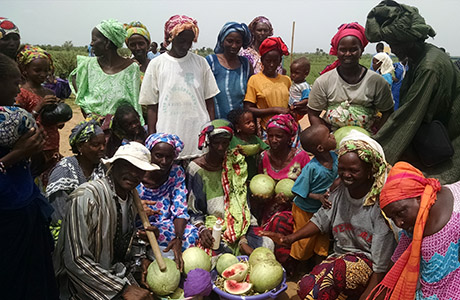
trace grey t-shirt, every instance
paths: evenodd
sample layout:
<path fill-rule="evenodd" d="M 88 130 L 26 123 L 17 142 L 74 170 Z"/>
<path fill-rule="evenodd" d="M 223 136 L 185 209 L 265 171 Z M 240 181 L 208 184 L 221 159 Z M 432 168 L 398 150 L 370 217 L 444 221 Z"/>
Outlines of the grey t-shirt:
<path fill-rule="evenodd" d="M 314 224 L 318 226 L 322 233 L 328 233 L 332 231 L 334 239 L 334 253 L 339 255 L 351 252 L 357 252 L 365 254 L 373 263 L 373 271 L 379 273 L 388 271 L 390 260 L 396 246 L 394 235 L 380 211 L 378 202 L 371 206 L 362 206 L 366 196 L 360 199 L 353 199 L 344 185 L 340 184 L 330 195 L 330 200 L 333 208 L 329 209 L 320 208 L 314 215 L 311 220 Z"/>

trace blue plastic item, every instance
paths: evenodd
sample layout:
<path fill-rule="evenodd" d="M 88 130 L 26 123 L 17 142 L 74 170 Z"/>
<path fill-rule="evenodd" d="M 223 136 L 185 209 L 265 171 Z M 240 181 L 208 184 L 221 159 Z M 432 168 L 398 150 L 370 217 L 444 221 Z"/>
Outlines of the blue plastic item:
<path fill-rule="evenodd" d="M 261 294 L 252 296 L 242 296 L 230 294 L 218 288 L 214 283 L 218 275 L 217 270 L 211 270 L 211 277 L 213 284 L 213 291 L 219 295 L 221 299 L 236 300 L 257 300 L 268 299 L 272 298 L 273 299 L 277 298 L 279 294 L 283 292 L 287 289 L 286 278 L 286 273 L 283 267 L 284 274 L 282 282 L 275 288 L 271 290 L 266 293 Z M 248 261 L 248 256 L 238 256 L 237 258 L 241 261 Z"/>

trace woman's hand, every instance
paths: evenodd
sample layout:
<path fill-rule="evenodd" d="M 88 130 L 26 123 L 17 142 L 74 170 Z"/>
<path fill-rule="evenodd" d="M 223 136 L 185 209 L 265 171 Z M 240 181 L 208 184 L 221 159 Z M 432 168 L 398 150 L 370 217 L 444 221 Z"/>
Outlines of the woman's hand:
<path fill-rule="evenodd" d="M 200 241 L 202 245 L 206 248 L 212 248 L 214 240 L 213 236 L 212 238 L 212 234 L 211 230 L 207 229 L 205 229 L 201 231 L 200 236 Z"/>
<path fill-rule="evenodd" d="M 279 233 L 272 232 L 268 231 L 260 231 L 259 235 L 261 236 L 265 236 L 270 238 L 278 245 L 285 247 L 290 247 L 293 241 L 291 240 L 289 236 L 285 236 Z"/>
<path fill-rule="evenodd" d="M 170 241 L 166 249 L 163 250 L 163 252 L 167 252 L 172 249 L 174 254 L 174 259 L 178 268 L 180 272 L 183 272 L 184 262 L 182 258 L 182 240 L 177 238 L 174 238 L 174 239 Z"/>
<path fill-rule="evenodd" d="M 60 99 L 58 98 L 54 95 L 47 95 L 43 97 L 43 101 L 36 105 L 33 109 L 35 111 L 39 113 L 45 105 L 51 104 L 55 104 L 60 102 Z"/>
<path fill-rule="evenodd" d="M 32 128 L 26 133 L 20 137 L 13 147 L 12 151 L 16 151 L 20 152 L 23 158 L 28 158 L 35 154 L 39 153 L 42 150 L 45 143 L 45 136 L 42 128 L 41 127 L 37 128 Z"/>
<path fill-rule="evenodd" d="M 150 205 L 153 206 L 156 204 L 156 201 L 145 200 L 141 200 L 141 202 L 143 206 L 143 208 L 147 216 L 158 215 L 162 214 L 161 213 L 161 211 L 155 210 L 154 210 L 148 206 Z"/>

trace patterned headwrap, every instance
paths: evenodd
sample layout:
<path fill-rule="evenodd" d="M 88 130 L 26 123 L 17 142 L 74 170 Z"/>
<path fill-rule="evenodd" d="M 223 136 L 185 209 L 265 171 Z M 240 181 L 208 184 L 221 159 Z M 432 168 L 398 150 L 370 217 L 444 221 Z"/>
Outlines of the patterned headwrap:
<path fill-rule="evenodd" d="M 216 119 L 206 124 L 200 133 L 199 136 L 198 148 L 201 150 L 209 144 L 209 138 L 218 134 L 226 134 L 231 139 L 233 135 L 233 132 L 232 125 L 228 120 L 222 119 Z"/>
<path fill-rule="evenodd" d="M 355 152 L 359 157 L 363 161 L 370 164 L 372 167 L 372 175 L 374 179 L 374 182 L 364 202 L 363 206 L 373 205 L 379 199 L 379 195 L 384 185 L 387 174 L 390 168 L 389 164 L 386 162 L 382 147 L 374 140 L 364 134 L 354 130 L 354 135 L 349 135 L 342 140 L 338 153 L 339 158 L 344 155 L 351 152 Z"/>
<path fill-rule="evenodd" d="M 12 148 L 21 136 L 26 133 L 32 128 L 36 126 L 36 123 L 34 118 L 30 113 L 23 109 L 18 107 L 12 106 L 0 106 L 0 146 L 8 149 Z"/>
<path fill-rule="evenodd" d="M 72 149 L 72 153 L 78 154 L 77 145 L 83 142 L 87 142 L 92 137 L 100 134 L 104 134 L 103 130 L 97 122 L 93 119 L 87 119 L 76 126 L 72 129 L 69 138 L 69 143 Z"/>
<path fill-rule="evenodd" d="M 96 27 L 101 33 L 104 36 L 112 42 L 117 48 L 121 48 L 126 39 L 127 33 L 122 23 L 121 23 L 114 19 L 107 19 L 109 20 L 104 20 L 99 24 Z"/>
<path fill-rule="evenodd" d="M 269 35 L 269 37 L 273 35 L 273 27 L 269 19 L 263 16 L 259 16 L 255 18 L 254 18 L 248 26 L 249 29 L 252 35 L 252 37 L 250 45 L 251 45 L 254 43 L 255 39 L 255 29 L 258 23 L 262 23 L 268 25 L 269 29 L 268 37 Z"/>
<path fill-rule="evenodd" d="M 285 55 L 285 56 L 289 55 L 289 52 L 287 47 L 280 37 L 269 37 L 262 42 L 259 48 L 259 52 L 261 56 L 262 56 L 268 52 L 274 50 L 278 51 L 281 55 Z"/>
<path fill-rule="evenodd" d="M 20 34 L 19 30 L 15 24 L 6 18 L 0 17 L 0 39 L 3 39 L 6 35 L 14 33 L 20 35 Z"/>
<path fill-rule="evenodd" d="M 368 43 L 365 34 L 365 28 L 356 22 L 346 23 L 339 26 L 338 31 L 331 40 L 331 48 L 328 54 L 336 56 L 337 54 L 339 43 L 341 39 L 347 36 L 354 36 L 360 40 L 363 51 Z M 322 74 L 334 69 L 340 65 L 339 61 L 337 59 L 335 62 L 325 68 L 321 73 Z"/>
<path fill-rule="evenodd" d="M 378 70 L 374 70 L 376 71 L 380 71 L 380 74 L 385 74 L 393 72 L 394 68 L 393 66 L 393 62 L 389 55 L 383 52 L 379 52 L 381 53 L 378 53 L 372 58 L 375 59 L 379 62 L 382 62 L 382 64 Z"/>
<path fill-rule="evenodd" d="M 184 147 L 184 144 L 177 135 L 172 134 L 160 133 L 156 133 L 149 135 L 145 142 L 145 146 L 150 150 L 152 150 L 155 145 L 159 143 L 166 143 L 170 145 L 174 148 L 175 153 L 175 157 L 177 157 L 182 151 Z"/>
<path fill-rule="evenodd" d="M 298 129 L 298 125 L 294 118 L 289 114 L 281 114 L 273 116 L 267 123 L 267 127 L 266 125 L 267 130 L 271 128 L 279 128 L 287 132 L 291 137 L 291 141 L 293 142 L 296 136 Z"/>
<path fill-rule="evenodd" d="M 50 69 L 53 73 L 54 72 L 54 68 L 53 61 L 50 54 L 38 47 L 32 46 L 28 44 L 25 44 L 20 51 L 17 56 L 17 60 L 19 67 L 23 70 L 25 66 L 26 66 L 32 61 L 40 58 L 44 58 L 48 60 L 50 65 Z"/>
<path fill-rule="evenodd" d="M 132 35 L 137 34 L 143 36 L 147 41 L 150 46 L 151 37 L 150 39 L 150 34 L 145 25 L 138 21 L 134 21 L 128 24 L 124 24 L 127 34 L 125 41 L 128 44 L 128 40 Z"/>
<path fill-rule="evenodd" d="M 183 15 L 175 15 L 167 19 L 169 20 L 165 23 L 164 32 L 164 41 L 163 43 L 164 47 L 167 47 L 173 39 L 183 31 L 186 30 L 192 30 L 195 35 L 193 42 L 197 42 L 199 31 L 196 20 L 190 17 Z"/>
<path fill-rule="evenodd" d="M 429 37 L 433 37 L 437 34 L 432 27 L 426 24 L 424 19 L 419 13 L 417 8 L 408 5 L 400 4 L 394 1 L 386 0 L 381 2 L 368 13 L 365 33 L 370 42 L 384 41 L 390 44 L 393 43 L 403 43 L 419 41 L 424 41 Z"/>
<path fill-rule="evenodd" d="M 413 236 L 411 244 L 407 248 L 382 281 L 375 289 L 374 300 L 381 292 L 386 291 L 385 299 L 414 299 L 419 278 L 421 255 L 420 251 L 426 222 L 428 218 L 430 210 L 437 198 L 437 194 L 441 189 L 441 184 L 437 179 L 429 178 L 425 178 L 420 170 L 405 162 L 397 162 L 391 170 L 380 197 L 380 206 L 382 209 L 389 204 L 400 200 L 413 198 L 421 196 L 420 205 L 413 232 Z"/>
<path fill-rule="evenodd" d="M 227 22 L 222 28 L 219 33 L 214 51 L 216 54 L 225 52 L 224 51 L 223 46 L 224 40 L 227 36 L 229 34 L 233 32 L 237 32 L 241 34 L 243 42 L 242 47 L 246 49 L 249 45 L 251 41 L 252 36 L 246 24 L 244 23 L 231 22 Z"/>

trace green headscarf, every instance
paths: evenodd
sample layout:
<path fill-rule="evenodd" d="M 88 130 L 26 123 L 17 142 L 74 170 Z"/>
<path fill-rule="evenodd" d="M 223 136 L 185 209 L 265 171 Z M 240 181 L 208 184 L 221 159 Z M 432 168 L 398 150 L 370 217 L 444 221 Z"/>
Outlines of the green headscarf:
<path fill-rule="evenodd" d="M 365 29 L 366 38 L 371 42 L 375 42 L 384 41 L 390 44 L 393 43 L 400 43 L 422 41 L 426 40 L 429 37 L 434 37 L 436 34 L 434 30 L 431 26 L 426 24 L 424 19 L 419 13 L 417 8 L 395 2 L 391 0 L 385 0 L 381 2 L 368 13 Z"/>
<path fill-rule="evenodd" d="M 123 45 L 127 36 L 127 33 L 122 23 L 118 22 L 119 21 L 112 19 L 108 19 L 110 20 L 105 20 L 100 23 L 96 27 L 101 33 L 103 35 L 108 39 L 114 43 L 117 48 L 121 48 Z"/>

